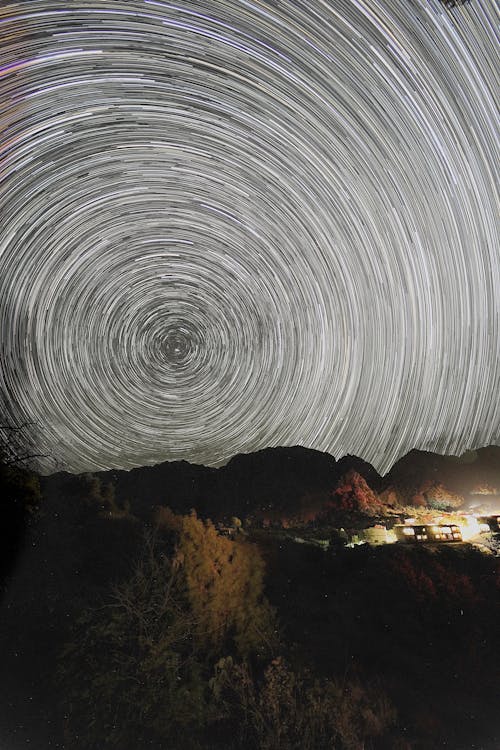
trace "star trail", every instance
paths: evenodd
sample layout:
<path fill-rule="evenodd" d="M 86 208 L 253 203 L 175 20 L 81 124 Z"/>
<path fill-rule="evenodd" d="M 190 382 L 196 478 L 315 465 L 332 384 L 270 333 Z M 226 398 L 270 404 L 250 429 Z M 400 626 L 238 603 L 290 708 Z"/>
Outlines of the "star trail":
<path fill-rule="evenodd" d="M 42 470 L 58 465 L 72 471 L 137 465 L 179 459 L 219 466 L 235 454 L 269 446 L 298 444 L 340 455 L 353 452 L 383 471 L 411 447 L 456 453 L 500 440 L 500 278 L 497 181 L 498 145 L 496 9 L 493 3 L 480 0 L 449 8 L 436 0 L 319 0 L 174 2 L 123 0 L 52 1 L 32 0 L 0 6 L 0 302 L 3 409 L 8 419 L 36 424 L 30 439 L 49 457 Z"/>

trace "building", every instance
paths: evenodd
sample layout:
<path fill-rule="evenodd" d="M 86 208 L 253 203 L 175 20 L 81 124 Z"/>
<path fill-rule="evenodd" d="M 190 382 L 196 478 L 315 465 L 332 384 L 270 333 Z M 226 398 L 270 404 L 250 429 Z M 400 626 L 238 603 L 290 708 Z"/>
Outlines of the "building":
<path fill-rule="evenodd" d="M 386 527 L 379 524 L 368 528 L 363 531 L 361 536 L 363 540 L 369 544 L 374 545 L 387 544 L 389 540 L 388 537 L 388 533 Z"/>
<path fill-rule="evenodd" d="M 460 527 L 455 524 L 441 524 L 437 525 L 431 524 L 406 524 L 404 525 L 395 525 L 394 530 L 397 541 L 418 543 L 421 542 L 462 542 L 462 537 Z"/>

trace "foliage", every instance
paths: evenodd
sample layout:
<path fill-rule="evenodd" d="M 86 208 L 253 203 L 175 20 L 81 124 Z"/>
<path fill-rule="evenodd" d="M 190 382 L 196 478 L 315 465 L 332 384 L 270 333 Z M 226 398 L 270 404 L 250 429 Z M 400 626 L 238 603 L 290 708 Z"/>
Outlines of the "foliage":
<path fill-rule="evenodd" d="M 0 464 L 0 487 L 2 495 L 2 502 L 7 503 L 12 506 L 16 504 L 25 511 L 31 514 L 38 508 L 41 498 L 40 487 L 38 476 L 34 473 L 28 470 L 19 467 Z"/>
<path fill-rule="evenodd" d="M 396 490 L 393 486 L 389 485 L 389 486 L 379 493 L 379 499 L 387 509 L 399 509 L 401 505 L 401 500 Z"/>
<path fill-rule="evenodd" d="M 189 607 L 181 569 L 158 550 L 156 540 L 151 536 L 147 541 L 144 556 L 129 579 L 114 588 L 111 598 L 100 607 L 87 611 L 79 620 L 72 640 L 63 651 L 60 669 L 60 679 L 65 689 L 66 732 L 72 746 L 98 750 L 103 747 L 127 747 L 157 740 L 173 741 L 181 729 L 188 726 L 194 731 L 201 724 L 203 715 L 203 687 L 200 677 L 201 665 L 193 645 L 194 619 Z"/>
<path fill-rule="evenodd" d="M 305 663 L 318 675 L 333 676 L 348 670 L 363 682 L 379 675 L 391 700 L 397 705 L 400 727 L 406 727 L 404 736 L 418 738 L 425 750 L 439 748 L 446 737 L 453 748 L 469 748 L 471 738 L 489 738 L 488 721 L 493 725 L 499 668 L 498 643 L 499 602 L 497 576 L 500 561 L 466 545 L 445 545 L 433 547 L 394 544 L 377 547 L 366 545 L 350 550 L 343 555 L 331 556 L 309 546 L 284 541 L 269 550 L 266 556 L 269 573 L 269 599 L 276 608 L 288 641 L 295 644 L 293 654 L 301 654 Z M 475 686 L 474 694 L 466 693 L 472 681 Z"/>
<path fill-rule="evenodd" d="M 275 635 L 274 615 L 263 595 L 263 562 L 256 549 L 245 542 L 234 542 L 218 535 L 211 523 L 204 523 L 193 514 L 186 517 L 163 513 L 163 522 L 173 526 L 174 540 L 160 533 L 147 537 L 144 553 L 130 578 L 114 586 L 111 596 L 98 608 L 88 609 L 78 622 L 71 640 L 62 653 L 60 676 L 66 692 L 67 733 L 76 748 L 80 737 L 85 737 L 84 747 L 91 750 L 107 746 L 125 748 L 165 742 L 170 747 L 188 747 L 208 721 L 207 676 L 213 662 L 228 647 L 241 657 L 258 657 L 267 652 Z M 181 742 L 180 731 L 189 739 Z"/>
<path fill-rule="evenodd" d="M 331 552 L 335 552 L 344 548 L 345 548 L 348 543 L 349 539 L 347 533 L 342 527 L 341 529 L 332 529 L 330 534 L 329 541 L 329 549 Z"/>
<path fill-rule="evenodd" d="M 164 511 L 162 515 L 164 526 L 177 529 L 179 535 L 176 559 L 183 567 L 190 604 L 197 623 L 196 636 L 200 645 L 208 650 L 218 648 L 222 642 L 242 656 L 263 654 L 272 650 L 276 641 L 276 625 L 273 611 L 264 597 L 264 563 L 257 547 L 240 538 L 234 541 L 218 534 L 212 522 L 199 519 L 194 512 L 188 516 L 176 516 Z"/>
<path fill-rule="evenodd" d="M 16 570 L 0 631 L 5 677 L 2 687 L 13 707 L 16 703 L 14 681 L 19 680 L 16 720 L 9 717 L 14 733 L 3 741 L 19 742 L 18 728 L 31 722 L 39 746 L 59 745 L 77 750 L 237 750 L 324 750 L 404 750 L 499 746 L 496 697 L 498 686 L 499 561 L 466 545 L 386 545 L 375 549 L 365 545 L 334 556 L 281 532 L 248 531 L 226 536 L 193 514 L 181 517 L 162 507 L 158 513 L 159 529 L 142 538 L 143 524 L 114 499 L 113 489 L 94 476 L 60 475 L 51 479 L 53 494 L 41 501 L 36 529 L 31 524 L 22 565 Z M 338 526 L 347 526 L 345 518 L 374 520 L 360 511 L 364 501 L 351 495 L 364 486 L 346 475 L 331 504 L 340 507 L 345 493 L 347 507 Z M 413 510 L 423 522 L 438 514 L 426 508 Z M 52 683 L 56 654 L 60 654 L 57 693 Z M 279 614 L 282 637 L 277 646 L 276 617 L 267 596 Z M 54 705 L 62 700 L 62 716 L 53 716 Z M 64 724 L 66 737 L 56 735 L 54 728 Z M 19 489 L 27 480 L 27 474 L 18 473 Z M 37 506 L 35 481 L 30 495 Z M 121 504 L 127 494 L 117 493 Z"/>
<path fill-rule="evenodd" d="M 427 481 L 421 489 L 421 493 L 424 497 L 426 504 L 431 508 L 436 510 L 445 511 L 458 508 L 464 503 L 464 497 L 449 490 L 441 482 Z"/>
<path fill-rule="evenodd" d="M 322 515 L 324 520 L 335 522 L 340 522 L 340 525 L 356 524 L 363 523 L 363 519 L 372 518 L 384 513 L 385 508 L 378 496 L 369 486 L 364 478 L 358 473 L 354 471 L 349 471 L 340 480 L 330 499 L 326 504 L 326 508 Z"/>
<path fill-rule="evenodd" d="M 99 477 L 91 473 L 85 473 L 78 475 L 62 475 L 57 484 L 49 489 L 46 505 L 47 511 L 68 516 L 72 523 L 82 524 L 99 514 L 106 515 L 111 514 L 116 508 L 114 500 L 114 493 L 112 485 L 103 483 Z"/>
<path fill-rule="evenodd" d="M 340 750 L 361 750 L 366 740 L 382 735 L 394 722 L 395 712 L 386 696 L 379 691 L 363 687 L 357 682 L 339 682 L 329 679 L 319 679 L 306 672 L 301 674 L 292 670 L 282 657 L 271 660 L 260 682 L 253 677 L 247 663 L 237 664 L 229 657 L 218 662 L 210 685 L 217 703 L 223 706 L 222 714 L 231 725 L 232 734 L 237 733 L 239 746 L 264 750 L 329 750 L 334 747 Z"/>

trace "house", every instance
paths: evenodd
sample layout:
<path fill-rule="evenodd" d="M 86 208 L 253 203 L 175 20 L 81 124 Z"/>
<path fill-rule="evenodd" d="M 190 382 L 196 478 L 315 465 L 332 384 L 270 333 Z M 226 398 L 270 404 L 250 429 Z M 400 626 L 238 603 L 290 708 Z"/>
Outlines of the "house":
<path fill-rule="evenodd" d="M 385 526 L 379 524 L 368 528 L 363 531 L 361 536 L 368 544 L 373 545 L 387 544 L 389 540 L 387 530 Z"/>
<path fill-rule="evenodd" d="M 462 537 L 460 527 L 455 524 L 440 524 L 436 525 L 432 524 L 423 524 L 419 525 L 415 524 L 395 525 L 394 527 L 397 541 L 418 543 L 421 542 L 462 542 Z"/>

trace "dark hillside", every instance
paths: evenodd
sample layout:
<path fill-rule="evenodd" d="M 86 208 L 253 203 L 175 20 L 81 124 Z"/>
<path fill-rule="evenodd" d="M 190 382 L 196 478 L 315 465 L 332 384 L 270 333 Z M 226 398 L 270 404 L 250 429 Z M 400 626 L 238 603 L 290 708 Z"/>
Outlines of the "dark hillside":
<path fill-rule="evenodd" d="M 290 518 L 312 519 L 331 505 L 332 497 L 341 479 L 354 470 L 375 493 L 395 491 L 400 505 L 413 505 L 416 498 L 421 498 L 420 504 L 425 504 L 432 494 L 446 493 L 459 504 L 481 503 L 500 501 L 500 449 L 495 446 L 482 448 L 458 458 L 414 450 L 399 460 L 383 479 L 370 464 L 355 456 L 345 456 L 337 461 L 329 454 L 296 446 L 270 448 L 253 453 L 236 455 L 222 468 L 211 468 L 182 461 L 135 468 L 129 471 L 113 470 L 94 474 L 102 486 L 113 493 L 118 507 L 128 507 L 138 517 L 149 520 L 158 505 L 170 506 L 174 511 L 184 513 L 195 507 L 201 516 L 217 520 L 229 516 L 264 518 L 275 520 Z M 71 493 L 78 480 L 75 475 L 60 473 L 41 478 L 43 491 L 46 495 Z"/>

